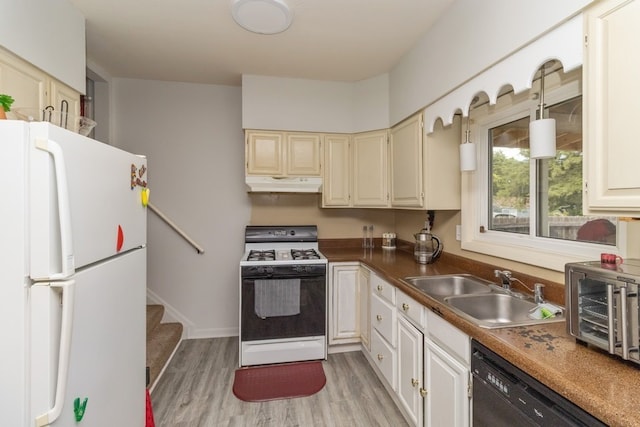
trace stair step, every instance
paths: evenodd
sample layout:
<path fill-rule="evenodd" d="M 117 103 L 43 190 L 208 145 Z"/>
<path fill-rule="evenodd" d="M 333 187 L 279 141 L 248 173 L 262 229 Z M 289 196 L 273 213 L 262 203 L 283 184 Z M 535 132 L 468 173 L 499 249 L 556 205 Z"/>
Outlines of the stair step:
<path fill-rule="evenodd" d="M 147 336 L 147 354 L 146 361 L 147 365 L 150 369 L 150 379 L 149 386 L 152 386 L 176 347 L 180 341 L 182 335 L 183 327 L 181 323 L 160 323 L 152 330 L 151 334 Z"/>
<path fill-rule="evenodd" d="M 147 305 L 146 318 L 146 324 L 147 338 L 156 326 L 160 324 L 164 314 L 164 306 L 155 304 L 153 305 Z"/>

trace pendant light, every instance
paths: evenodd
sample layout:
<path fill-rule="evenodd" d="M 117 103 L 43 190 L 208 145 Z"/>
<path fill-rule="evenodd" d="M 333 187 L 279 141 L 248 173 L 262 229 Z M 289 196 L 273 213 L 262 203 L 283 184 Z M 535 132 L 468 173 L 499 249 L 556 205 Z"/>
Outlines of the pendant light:
<path fill-rule="evenodd" d="M 530 159 L 542 159 L 555 158 L 556 154 L 556 121 L 552 118 L 544 118 L 545 105 L 544 102 L 544 84 L 545 68 L 547 64 L 543 64 L 541 68 L 540 87 L 540 102 L 538 114 L 538 119 L 530 122 L 529 129 Z"/>
<path fill-rule="evenodd" d="M 470 134 L 469 125 L 470 119 L 471 107 L 474 103 L 478 101 L 478 97 L 474 97 L 469 108 L 469 114 L 467 115 L 467 119 L 465 135 L 465 141 L 460 146 L 460 171 L 475 171 L 477 163 L 477 149 L 476 144 L 470 141 Z"/>

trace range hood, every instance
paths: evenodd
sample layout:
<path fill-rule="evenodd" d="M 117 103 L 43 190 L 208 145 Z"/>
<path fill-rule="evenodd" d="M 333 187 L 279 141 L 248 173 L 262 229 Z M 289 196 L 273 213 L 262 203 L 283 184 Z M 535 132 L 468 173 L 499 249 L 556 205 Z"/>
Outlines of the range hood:
<path fill-rule="evenodd" d="M 263 176 L 247 175 L 245 181 L 248 188 L 248 192 L 276 192 L 280 193 L 284 192 L 297 193 L 320 193 L 322 188 L 322 177 L 279 177 Z"/>

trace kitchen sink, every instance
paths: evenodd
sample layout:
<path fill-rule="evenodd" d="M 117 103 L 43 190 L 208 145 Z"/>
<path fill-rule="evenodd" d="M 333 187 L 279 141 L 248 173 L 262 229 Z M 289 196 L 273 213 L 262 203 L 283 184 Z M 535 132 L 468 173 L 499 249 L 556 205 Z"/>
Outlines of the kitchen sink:
<path fill-rule="evenodd" d="M 484 294 L 492 292 L 489 286 L 492 283 L 468 274 L 457 274 L 455 275 L 421 276 L 415 277 L 407 277 L 402 280 L 426 294 L 441 301 L 450 296 L 473 294 Z"/>
<path fill-rule="evenodd" d="M 531 325 L 544 323 L 561 322 L 565 320 L 564 313 L 545 319 L 536 319 L 531 317 L 531 313 L 535 311 L 537 304 L 530 300 L 504 293 L 493 292 L 486 294 L 473 294 L 445 297 L 444 302 L 456 313 L 477 325 L 486 328 L 496 328 Z"/>

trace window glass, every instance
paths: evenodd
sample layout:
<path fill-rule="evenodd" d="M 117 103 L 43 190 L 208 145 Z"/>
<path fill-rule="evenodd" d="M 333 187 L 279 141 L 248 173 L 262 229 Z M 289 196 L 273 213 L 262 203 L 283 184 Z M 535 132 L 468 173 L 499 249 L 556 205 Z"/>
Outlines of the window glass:
<path fill-rule="evenodd" d="M 564 240 L 616 245 L 617 220 L 613 217 L 588 217 L 582 215 L 582 97 L 578 96 L 555 104 L 547 108 L 548 117 L 556 119 L 557 156 L 552 159 L 530 161 L 528 128 L 530 120 L 529 116 L 488 129 L 489 151 L 489 229 L 497 231 Z M 530 211 L 531 206 L 535 206 L 535 212 Z M 535 194 L 535 200 L 531 200 L 531 194 Z"/>
<path fill-rule="evenodd" d="M 489 130 L 490 163 L 490 202 L 491 212 L 489 213 L 490 229 L 523 234 L 529 234 L 530 183 L 529 170 L 530 166 L 529 155 L 529 139 L 528 134 L 529 116 L 521 119 L 495 127 Z"/>

